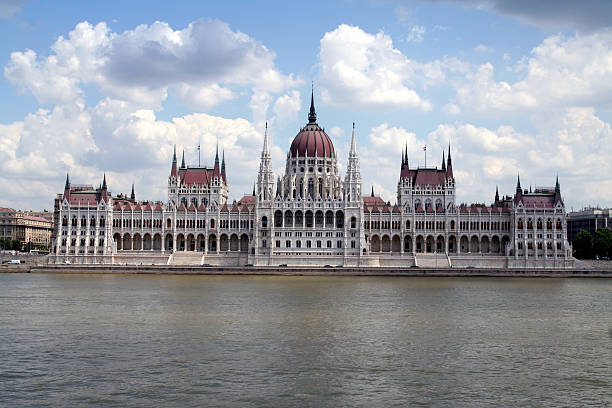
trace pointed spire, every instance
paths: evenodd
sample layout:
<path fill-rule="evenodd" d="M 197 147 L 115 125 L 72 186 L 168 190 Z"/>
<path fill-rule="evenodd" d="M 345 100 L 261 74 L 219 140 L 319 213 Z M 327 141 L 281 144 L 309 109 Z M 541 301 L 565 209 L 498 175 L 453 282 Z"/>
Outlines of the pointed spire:
<path fill-rule="evenodd" d="M 405 145 L 405 163 L 406 167 L 409 167 L 409 160 L 408 155 L 407 142 Z"/>
<path fill-rule="evenodd" d="M 529 193 L 532 193 L 532 187 L 530 184 L 529 189 Z"/>
<path fill-rule="evenodd" d="M 226 178 L 225 160 L 224 150 L 223 148 L 222 155 L 221 173 L 221 177 L 225 183 L 227 181 Z"/>
<path fill-rule="evenodd" d="M 498 187 L 496 184 L 495 200 L 496 205 L 498 202 L 499 204 L 499 198 Z"/>
<path fill-rule="evenodd" d="M 406 162 L 405 154 L 403 150 L 402 152 L 402 169 L 405 166 Z"/>
<path fill-rule="evenodd" d="M 445 153 L 443 150 L 442 166 L 442 170 L 445 171 L 446 169 L 445 157 Z"/>
<path fill-rule="evenodd" d="M 374 193 L 373 184 L 372 186 L 371 193 L 371 197 L 374 197 Z"/>
<path fill-rule="evenodd" d="M 454 179 L 454 177 L 452 167 L 451 148 L 450 141 L 449 143 L 447 161 L 446 174 L 448 179 Z"/>
<path fill-rule="evenodd" d="M 560 186 L 558 177 L 558 173 L 556 177 L 555 190 L 555 204 L 563 200 L 561 198 Z"/>
<path fill-rule="evenodd" d="M 520 175 L 521 174 L 517 175 L 517 182 L 516 189 L 516 193 L 521 193 L 522 195 L 522 190 L 520 182 Z"/>
<path fill-rule="evenodd" d="M 313 124 L 316 123 L 316 118 L 317 120 L 314 104 L 314 86 L 312 83 L 311 98 L 311 102 L 309 114 L 308 118 L 309 120 L 309 124 Z"/>
<path fill-rule="evenodd" d="M 132 187 L 130 197 L 131 200 L 135 200 L 135 194 L 134 187 L 134 183 L 132 183 Z"/>
<path fill-rule="evenodd" d="M 254 182 L 252 194 L 254 197 L 256 194 L 255 184 Z"/>
<path fill-rule="evenodd" d="M 176 164 L 177 160 L 176 153 L 176 144 L 174 144 L 173 162 L 173 164 Z"/>
<path fill-rule="evenodd" d="M 262 152 L 262 156 L 265 154 L 267 157 L 269 154 L 269 143 L 268 128 L 268 124 L 266 121 L 265 126 L 264 143 Z"/>
<path fill-rule="evenodd" d="M 107 185 L 105 175 L 105 174 L 104 172 L 102 186 L 102 190 L 107 190 Z"/>
<path fill-rule="evenodd" d="M 218 146 L 218 141 L 216 147 L 215 165 L 216 166 L 220 165 L 219 164 Z"/>
<path fill-rule="evenodd" d="M 355 122 L 353 122 L 352 138 L 351 142 L 351 146 L 350 155 L 356 155 L 356 137 L 355 126 Z"/>
<path fill-rule="evenodd" d="M 65 190 L 69 190 L 70 189 L 70 185 L 69 174 L 67 171 L 65 186 Z"/>
<path fill-rule="evenodd" d="M 181 168 L 186 168 L 185 163 L 185 156 L 184 151 L 183 149 L 182 155 L 182 159 Z"/>

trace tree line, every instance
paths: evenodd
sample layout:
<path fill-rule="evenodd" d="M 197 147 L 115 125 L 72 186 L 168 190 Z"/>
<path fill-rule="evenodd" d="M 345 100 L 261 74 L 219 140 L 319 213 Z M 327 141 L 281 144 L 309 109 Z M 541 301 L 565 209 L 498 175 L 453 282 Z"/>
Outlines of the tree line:
<path fill-rule="evenodd" d="M 601 259 L 605 258 L 610 259 L 612 258 L 612 231 L 608 228 L 601 228 L 596 230 L 594 234 L 589 233 L 587 230 L 581 230 L 574 238 L 572 242 L 574 254 L 575 257 L 581 259 Z"/>

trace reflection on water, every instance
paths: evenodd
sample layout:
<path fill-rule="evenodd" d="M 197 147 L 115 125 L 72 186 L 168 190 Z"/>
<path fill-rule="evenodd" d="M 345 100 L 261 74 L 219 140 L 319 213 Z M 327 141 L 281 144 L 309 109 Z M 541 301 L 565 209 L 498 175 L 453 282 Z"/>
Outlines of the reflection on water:
<path fill-rule="evenodd" d="M 127 275 L 22 275 L 0 275 L 0 406 L 104 406 L 127 407 L 155 406 L 358 407 L 401 406 L 604 406 L 610 404 L 612 360 L 612 280 L 548 279 L 289 277 L 140 276 Z"/>

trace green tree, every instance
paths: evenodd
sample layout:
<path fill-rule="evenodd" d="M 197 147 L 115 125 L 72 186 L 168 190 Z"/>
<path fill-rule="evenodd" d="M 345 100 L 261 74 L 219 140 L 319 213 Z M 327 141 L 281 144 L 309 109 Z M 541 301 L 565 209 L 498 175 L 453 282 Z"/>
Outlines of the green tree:
<path fill-rule="evenodd" d="M 14 250 L 20 251 L 22 247 L 21 242 L 18 240 L 12 240 L 11 243 L 11 249 Z"/>
<path fill-rule="evenodd" d="M 591 234 L 586 230 L 581 230 L 574 238 L 572 242 L 575 257 L 581 259 L 586 259 L 591 257 L 593 244 L 593 240 Z"/>
<path fill-rule="evenodd" d="M 6 238 L 0 238 L 0 248 L 3 249 L 10 249 L 10 239 Z"/>
<path fill-rule="evenodd" d="M 593 240 L 593 254 L 599 257 L 599 258 L 606 257 L 610 258 L 612 255 L 612 231 L 608 228 L 603 228 L 596 230 Z"/>

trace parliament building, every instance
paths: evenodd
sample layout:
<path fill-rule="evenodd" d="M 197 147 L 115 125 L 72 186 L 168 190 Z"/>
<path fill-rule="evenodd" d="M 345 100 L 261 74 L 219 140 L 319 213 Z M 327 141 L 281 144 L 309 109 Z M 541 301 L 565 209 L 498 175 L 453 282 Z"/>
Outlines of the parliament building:
<path fill-rule="evenodd" d="M 557 178 L 555 186 L 523 190 L 519 178 L 513 195 L 500 196 L 496 190 L 492 204 L 457 205 L 450 145 L 440 167 L 410 167 L 407 149 L 402 154 L 395 204 L 386 202 L 372 192 L 363 191 L 354 125 L 346 172 L 343 178 L 338 169 L 338 159 L 331 139 L 318 124 L 312 96 L 308 122 L 294 138 L 287 155 L 284 175 L 277 178 L 273 172 L 266 128 L 255 190 L 237 201 L 230 202 L 224 155 L 220 163 L 218 150 L 213 167 L 185 165 L 184 157 L 179 167 L 175 150 L 167 183 L 168 197 L 166 202 L 136 200 L 135 194 L 113 196 L 108 188 L 105 175 L 99 187 L 72 184 L 67 176 L 64 191 L 55 198 L 54 227 L 49 262 L 57 264 L 125 264 L 299 266 L 425 267 L 566 268 L 573 266 L 572 251 L 567 239 L 566 213 Z"/>

